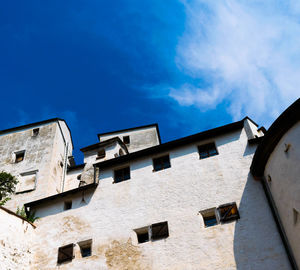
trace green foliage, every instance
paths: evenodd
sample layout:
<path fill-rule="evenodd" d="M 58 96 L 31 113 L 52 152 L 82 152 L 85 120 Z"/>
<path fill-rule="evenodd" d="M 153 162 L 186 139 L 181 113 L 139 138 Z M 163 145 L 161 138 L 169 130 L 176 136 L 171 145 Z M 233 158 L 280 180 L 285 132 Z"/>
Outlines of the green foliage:
<path fill-rule="evenodd" d="M 35 216 L 35 212 L 34 212 L 31 213 L 27 216 L 24 206 L 20 209 L 18 206 L 16 213 L 17 214 L 19 215 L 28 221 L 32 223 L 36 222 L 34 221 L 40 218 Z"/>
<path fill-rule="evenodd" d="M 6 172 L 2 171 L 1 173 L 0 171 L 0 205 L 4 205 L 10 198 L 8 196 L 13 193 L 14 193 L 15 189 L 15 187 L 18 182 L 17 178 Z"/>

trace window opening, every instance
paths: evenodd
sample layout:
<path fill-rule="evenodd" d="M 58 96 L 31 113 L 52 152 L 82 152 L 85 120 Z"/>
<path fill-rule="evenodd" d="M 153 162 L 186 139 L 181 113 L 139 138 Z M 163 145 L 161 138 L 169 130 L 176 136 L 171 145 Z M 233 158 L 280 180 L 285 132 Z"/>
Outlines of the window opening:
<path fill-rule="evenodd" d="M 92 240 L 87 240 L 85 241 L 79 242 L 78 244 L 80 248 L 82 258 L 83 257 L 88 257 L 92 255 Z"/>
<path fill-rule="evenodd" d="M 72 244 L 67 245 L 62 247 L 59 247 L 58 252 L 58 256 L 57 263 L 59 263 L 59 264 L 64 262 L 71 261 L 74 257 L 73 253 L 73 249 L 74 245 Z"/>
<path fill-rule="evenodd" d="M 218 224 L 218 221 L 216 215 L 216 208 L 211 208 L 206 210 L 200 211 L 201 215 L 202 215 L 205 227 L 209 227 L 214 226 Z"/>
<path fill-rule="evenodd" d="M 120 148 L 119 151 L 119 156 L 123 156 L 124 154 L 123 150 Z"/>
<path fill-rule="evenodd" d="M 166 222 L 162 222 L 160 223 L 152 224 L 151 227 L 151 239 L 153 240 L 157 240 L 161 239 L 166 238 L 169 236 L 168 225 L 168 223 Z"/>
<path fill-rule="evenodd" d="M 123 140 L 124 144 L 130 144 L 130 136 L 123 136 Z"/>
<path fill-rule="evenodd" d="M 143 227 L 145 228 L 141 228 L 136 230 L 135 231 L 137 235 L 138 243 L 144 243 L 149 241 L 149 227 Z"/>
<path fill-rule="evenodd" d="M 102 149 L 97 152 L 97 156 L 96 159 L 100 159 L 105 157 L 106 155 L 105 149 Z"/>
<path fill-rule="evenodd" d="M 138 243 L 143 243 L 147 242 L 151 240 L 152 241 L 163 239 L 169 237 L 168 222 L 166 221 L 164 222 L 156 223 L 149 226 L 133 230 L 135 231 L 137 235 Z"/>
<path fill-rule="evenodd" d="M 208 144 L 203 145 L 199 146 L 198 145 L 199 156 L 200 154 L 200 159 L 202 159 L 217 155 L 218 155 L 218 153 L 217 149 L 215 145 L 215 143 L 210 143 Z"/>
<path fill-rule="evenodd" d="M 65 201 L 64 204 L 64 210 L 67 210 L 72 209 L 72 201 Z"/>
<path fill-rule="evenodd" d="M 157 171 L 169 168 L 171 167 L 169 155 L 166 155 L 161 157 L 155 158 L 153 160 L 153 165 L 154 169 L 152 170 Z"/>
<path fill-rule="evenodd" d="M 32 136 L 35 137 L 39 134 L 39 128 L 34 128 L 32 131 Z"/>
<path fill-rule="evenodd" d="M 20 162 L 24 160 L 25 152 L 26 151 L 19 151 L 21 152 L 16 152 L 15 155 L 15 163 L 16 163 Z"/>
<path fill-rule="evenodd" d="M 240 218 L 236 203 L 235 202 L 233 203 L 225 204 L 218 207 L 217 210 L 219 214 L 220 220 L 221 223 L 225 223 L 230 221 L 239 219 Z"/>
<path fill-rule="evenodd" d="M 114 171 L 114 183 L 117 183 L 130 179 L 130 167 L 124 167 L 126 168 L 119 169 Z"/>

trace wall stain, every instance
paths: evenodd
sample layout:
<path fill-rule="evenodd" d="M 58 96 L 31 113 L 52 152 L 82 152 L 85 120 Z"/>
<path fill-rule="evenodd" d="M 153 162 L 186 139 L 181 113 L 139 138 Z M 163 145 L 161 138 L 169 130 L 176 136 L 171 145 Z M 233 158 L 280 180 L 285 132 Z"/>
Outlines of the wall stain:
<path fill-rule="evenodd" d="M 87 223 L 80 219 L 80 218 L 72 216 L 67 216 L 63 218 L 63 232 L 78 231 L 87 230 L 85 229 L 90 228 L 90 224 Z"/>
<path fill-rule="evenodd" d="M 123 243 L 116 240 L 112 241 L 111 243 L 105 251 L 106 263 L 109 269 L 118 270 L 150 270 L 149 266 L 146 265 L 143 261 L 143 256 L 141 250 L 136 246 L 133 245 L 130 237 L 127 242 Z"/>

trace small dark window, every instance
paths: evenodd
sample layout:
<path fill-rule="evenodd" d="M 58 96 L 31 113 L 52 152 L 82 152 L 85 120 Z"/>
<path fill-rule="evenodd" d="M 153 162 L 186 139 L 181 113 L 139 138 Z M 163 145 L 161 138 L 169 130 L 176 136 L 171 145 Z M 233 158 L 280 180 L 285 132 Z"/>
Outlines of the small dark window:
<path fill-rule="evenodd" d="M 114 183 L 116 183 L 124 181 L 130 179 L 130 167 L 124 167 L 126 168 L 119 169 L 114 171 Z"/>
<path fill-rule="evenodd" d="M 169 236 L 168 226 L 168 222 L 163 222 L 159 223 L 153 224 L 151 226 L 151 240 L 157 240 L 161 239 L 166 238 Z"/>
<path fill-rule="evenodd" d="M 72 201 L 68 201 L 64 202 L 64 210 L 68 210 L 72 208 Z"/>
<path fill-rule="evenodd" d="M 166 155 L 158 158 L 154 158 L 153 161 L 153 165 L 154 169 L 152 170 L 157 171 L 169 168 L 171 167 L 169 155 Z"/>
<path fill-rule="evenodd" d="M 149 241 L 149 231 L 148 233 L 149 227 L 146 227 L 136 230 L 137 237 L 138 239 L 138 243 L 144 243 Z"/>
<path fill-rule="evenodd" d="M 81 180 L 81 175 L 80 173 L 77 177 L 77 180 Z"/>
<path fill-rule="evenodd" d="M 216 215 L 216 211 L 215 213 L 216 208 L 212 208 L 210 209 L 209 209 L 201 211 L 200 212 L 203 218 L 204 223 L 205 227 L 209 227 L 214 226 L 218 224 L 218 221 Z"/>
<path fill-rule="evenodd" d="M 35 137 L 39 134 L 39 128 L 36 128 L 32 130 L 32 136 Z"/>
<path fill-rule="evenodd" d="M 218 209 L 217 209 L 219 214 L 220 220 L 221 223 L 225 223 L 230 221 L 239 219 L 240 218 L 236 203 L 235 202 L 233 203 L 225 204 L 218 207 Z"/>
<path fill-rule="evenodd" d="M 26 151 L 23 151 L 15 153 L 15 163 L 16 163 L 20 162 L 24 160 L 25 152 Z"/>
<path fill-rule="evenodd" d="M 124 144 L 130 144 L 130 136 L 123 136 L 123 140 Z"/>
<path fill-rule="evenodd" d="M 198 145 L 199 156 L 200 154 L 200 159 L 202 159 L 213 156 L 218 155 L 218 153 L 217 149 L 215 145 L 215 143 L 210 143 L 208 144 L 203 145 L 199 146 Z"/>
<path fill-rule="evenodd" d="M 73 244 L 70 244 L 59 248 L 58 251 L 58 256 L 57 263 L 60 263 L 58 264 L 65 262 L 70 261 L 74 258 L 73 251 Z"/>
<path fill-rule="evenodd" d="M 87 257 L 92 255 L 92 240 L 86 240 L 88 241 L 83 241 L 78 243 L 79 247 L 80 245 L 81 256 L 83 257 Z"/>
<path fill-rule="evenodd" d="M 123 156 L 124 154 L 123 150 L 120 148 L 119 151 L 119 156 Z"/>
<path fill-rule="evenodd" d="M 96 159 L 100 159 L 105 157 L 106 155 L 105 149 L 102 149 L 98 151 Z"/>

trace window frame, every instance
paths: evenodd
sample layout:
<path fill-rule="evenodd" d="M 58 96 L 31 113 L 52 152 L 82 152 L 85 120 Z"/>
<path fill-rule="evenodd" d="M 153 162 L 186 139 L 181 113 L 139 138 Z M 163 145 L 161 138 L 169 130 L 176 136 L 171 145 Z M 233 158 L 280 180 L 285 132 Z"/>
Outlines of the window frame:
<path fill-rule="evenodd" d="M 14 152 L 14 163 L 19 163 L 23 161 L 24 161 L 25 157 L 25 150 L 21 150 L 21 151 Z M 23 159 L 19 160 L 17 159 L 19 158 L 18 155 L 21 155 L 21 157 Z"/>
<path fill-rule="evenodd" d="M 106 152 L 104 148 L 103 149 L 99 149 L 97 152 L 97 153 L 96 159 L 98 159 L 96 160 L 101 159 L 106 157 Z"/>
<path fill-rule="evenodd" d="M 148 226 L 142 227 L 134 230 L 137 236 L 138 244 L 142 244 L 148 242 L 152 242 L 168 238 L 170 236 L 169 231 L 168 221 L 162 221 L 164 222 L 160 222 L 152 224 Z M 160 226 L 161 224 L 162 226 L 162 228 L 157 232 L 160 232 L 165 225 L 166 227 L 166 229 L 167 233 L 163 235 L 159 235 L 153 234 L 153 228 Z M 144 241 L 139 241 L 139 235 L 148 233 L 148 239 Z"/>
<path fill-rule="evenodd" d="M 127 167 L 117 168 L 119 169 L 114 169 L 114 173 L 112 174 L 114 174 L 113 181 L 114 184 L 117 183 L 123 182 L 131 179 L 131 173 L 130 166 L 125 166 Z M 121 180 L 117 179 L 117 175 L 116 177 L 117 172 L 118 172 L 121 171 L 123 172 L 122 174 L 122 178 Z M 124 172 L 127 168 L 128 169 L 128 178 L 125 177 L 127 174 L 125 173 Z"/>
<path fill-rule="evenodd" d="M 71 244 L 67 244 L 69 245 L 62 246 L 58 248 L 58 252 L 57 263 L 60 264 L 67 262 L 69 262 L 73 260 L 75 258 L 74 253 L 74 245 L 73 243 Z M 71 251 L 72 254 L 67 254 L 62 250 L 67 249 L 69 248 L 72 248 Z M 60 254 L 63 253 L 63 255 L 67 256 L 66 258 L 62 259 L 60 258 Z"/>
<path fill-rule="evenodd" d="M 171 162 L 170 155 L 168 154 L 164 154 L 166 155 L 157 156 L 159 157 L 152 158 L 153 170 L 151 171 L 155 172 L 163 170 L 170 168 L 171 168 Z M 167 157 L 168 159 L 168 164 L 169 165 L 165 166 L 165 163 L 163 159 Z M 156 162 L 159 162 L 160 168 L 157 168 Z"/>
<path fill-rule="evenodd" d="M 209 142 L 211 143 L 202 144 L 197 146 L 199 157 L 199 159 L 204 159 L 215 156 L 219 155 L 219 153 L 216 145 L 215 142 Z M 206 154 L 205 156 L 200 155 L 203 153 L 207 153 Z M 215 151 L 213 152 L 215 153 L 211 153 L 211 150 Z"/>

